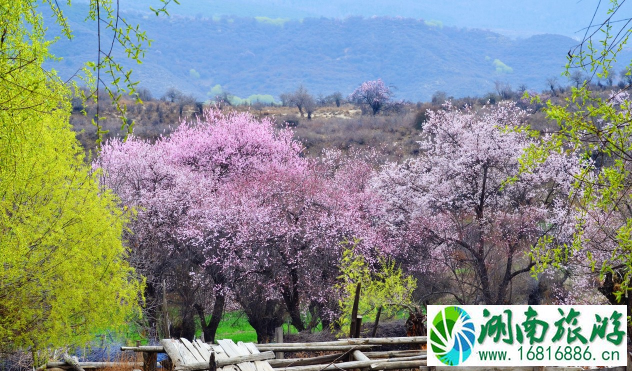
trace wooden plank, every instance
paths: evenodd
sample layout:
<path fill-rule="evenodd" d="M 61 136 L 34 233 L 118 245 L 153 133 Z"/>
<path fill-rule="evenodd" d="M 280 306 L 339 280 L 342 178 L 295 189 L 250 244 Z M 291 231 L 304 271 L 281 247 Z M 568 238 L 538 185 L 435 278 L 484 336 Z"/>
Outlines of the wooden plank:
<path fill-rule="evenodd" d="M 206 361 L 204 358 L 197 349 L 189 340 L 185 338 L 181 338 L 180 340 L 181 342 L 184 346 L 195 359 L 196 362 L 204 362 L 208 363 L 208 358 Z"/>
<path fill-rule="evenodd" d="M 224 339 L 222 340 L 218 340 L 218 343 L 222 348 L 229 358 L 230 357 L 234 357 L 242 355 L 241 352 L 233 341 L 229 339 Z"/>
<path fill-rule="evenodd" d="M 244 355 L 245 356 L 229 357 L 218 360 L 216 358 L 216 364 L 217 368 L 221 368 L 230 365 L 237 365 L 240 369 L 244 370 L 244 368 L 249 369 L 255 370 L 254 366 L 250 363 L 256 361 L 261 361 L 274 358 L 274 353 L 270 351 L 264 353 Z M 209 369 L 209 362 L 196 362 L 198 363 L 186 364 L 175 368 L 175 370 L 187 370 L 191 371 L 196 370 L 202 370 Z M 244 366 L 248 364 L 251 366 Z"/>
<path fill-rule="evenodd" d="M 257 371 L 257 370 L 253 362 L 243 362 L 236 365 L 241 371 Z"/>
<path fill-rule="evenodd" d="M 219 345 L 211 345 L 212 351 L 215 355 L 216 360 L 225 359 L 229 358 L 224 349 Z"/>
<path fill-rule="evenodd" d="M 274 358 L 274 353 L 270 351 L 262 353 L 253 354 L 235 357 L 231 357 L 225 360 L 217 361 L 218 367 L 222 367 L 229 364 L 237 364 L 247 362 L 262 361 Z"/>
<path fill-rule="evenodd" d="M 244 342 L 240 341 L 235 345 L 245 354 L 243 355 L 251 355 L 252 353 L 252 352 L 248 346 Z M 258 348 L 257 351 L 259 354 Z M 255 348 L 256 350 L 256 347 Z"/>
<path fill-rule="evenodd" d="M 234 365 L 228 365 L 222 368 L 217 369 L 217 371 L 241 371 Z"/>
<path fill-rule="evenodd" d="M 257 345 L 257 348 L 261 351 L 275 351 L 293 352 L 308 351 L 312 352 L 317 351 L 338 351 L 361 350 L 371 349 L 377 345 L 344 345 L 332 346 L 334 345 L 326 346 L 304 346 L 300 347 L 294 346 L 288 346 L 289 343 L 284 343 L 282 344 L 273 344 Z"/>
<path fill-rule="evenodd" d="M 160 342 L 166 352 L 173 363 L 174 367 L 182 366 L 185 362 L 182 355 L 181 355 L 177 341 L 170 339 L 162 339 Z"/>
<path fill-rule="evenodd" d="M 268 362 L 270 361 L 256 361 L 254 362 L 256 369 L 257 367 L 257 371 L 274 371 L 274 370 L 270 364 Z"/>
<path fill-rule="evenodd" d="M 198 339 L 196 339 L 193 343 L 193 344 L 200 353 L 204 359 L 204 361 L 208 361 L 210 360 L 210 356 L 211 354 L 208 345 L 204 343 Z"/>
<path fill-rule="evenodd" d="M 84 371 L 84 370 L 79 364 L 78 359 L 71 357 L 68 353 L 64 353 L 62 357 L 66 364 L 68 364 L 73 370 L 78 371 Z"/>
<path fill-rule="evenodd" d="M 250 351 L 243 342 L 239 342 L 239 343 L 235 345 L 236 350 L 240 352 L 240 357 L 235 357 L 235 358 L 253 357 Z M 255 364 L 247 358 L 244 358 L 248 361 L 238 363 L 237 366 L 241 371 L 257 371 Z M 275 356 L 273 352 L 269 352 L 270 354 L 270 359 L 274 358 Z M 268 352 L 264 352 L 257 355 L 260 356 L 264 354 L 268 354 Z"/>
<path fill-rule="evenodd" d="M 254 343 L 250 342 L 249 343 L 245 343 L 245 346 L 250 350 L 251 354 L 256 354 L 260 353 L 257 347 Z"/>
<path fill-rule="evenodd" d="M 175 341 L 177 345 L 183 360 L 184 364 L 190 364 L 197 363 L 198 361 L 196 357 L 192 354 L 182 342 L 178 341 Z"/>

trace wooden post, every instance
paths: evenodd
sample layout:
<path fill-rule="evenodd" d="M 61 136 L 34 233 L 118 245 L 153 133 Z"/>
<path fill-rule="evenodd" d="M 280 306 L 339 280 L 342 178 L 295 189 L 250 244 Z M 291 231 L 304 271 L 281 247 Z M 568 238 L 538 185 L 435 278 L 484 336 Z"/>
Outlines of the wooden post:
<path fill-rule="evenodd" d="M 361 288 L 361 284 L 360 281 L 357 285 L 352 309 L 351 318 L 350 329 L 350 333 L 349 338 L 353 338 L 356 332 L 355 328 L 355 324 L 357 316 L 359 301 Z"/>
<path fill-rule="evenodd" d="M 156 371 L 157 359 L 157 357 L 158 353 L 154 352 L 144 352 L 142 353 L 143 357 L 143 371 Z"/>
<path fill-rule="evenodd" d="M 381 305 L 378 309 L 378 310 L 375 321 L 371 336 L 372 338 L 376 337 L 379 321 L 382 309 L 382 307 Z"/>
<path fill-rule="evenodd" d="M 135 361 L 138 362 L 144 362 L 144 354 L 142 353 L 136 353 L 135 356 Z M 136 342 L 136 347 L 140 347 L 141 346 L 141 342 L 142 341 L 138 340 Z"/>
<path fill-rule="evenodd" d="M 162 307 L 162 336 L 165 338 L 171 338 L 170 333 L 168 314 L 167 302 L 166 293 L 166 280 L 163 280 L 162 293 L 163 294 Z"/>
<path fill-rule="evenodd" d="M 282 326 L 275 328 L 275 332 L 274 341 L 276 343 L 283 343 L 283 328 Z M 276 359 L 283 359 L 284 357 L 284 352 L 276 352 Z"/>
<path fill-rule="evenodd" d="M 355 336 L 353 337 L 357 338 L 360 338 L 361 331 L 362 325 L 362 316 L 358 315 L 357 317 L 356 315 Z"/>
<path fill-rule="evenodd" d="M 212 352 L 210 357 L 209 364 L 209 371 L 215 371 L 217 370 L 217 366 L 215 358 L 215 352 Z"/>

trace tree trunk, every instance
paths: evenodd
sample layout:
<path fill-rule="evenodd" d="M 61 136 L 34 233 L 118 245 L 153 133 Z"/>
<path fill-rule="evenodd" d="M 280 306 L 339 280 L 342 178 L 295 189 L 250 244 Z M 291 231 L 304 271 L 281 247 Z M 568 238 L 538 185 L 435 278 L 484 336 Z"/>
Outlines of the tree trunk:
<path fill-rule="evenodd" d="M 250 325 L 254 328 L 257 335 L 257 343 L 268 343 L 274 340 L 275 329 L 283 324 L 282 310 L 279 310 L 279 304 L 273 301 L 269 301 L 264 304 L 263 310 L 246 311 Z"/>
<path fill-rule="evenodd" d="M 291 287 L 284 287 L 282 291 L 282 295 L 288 312 L 290 316 L 292 325 L 300 332 L 305 330 L 305 327 L 303 323 L 301 318 L 300 307 L 300 299 L 298 288 L 298 273 L 296 269 L 290 269 L 290 283 Z"/>
<path fill-rule="evenodd" d="M 204 335 L 205 342 L 210 343 L 214 343 L 216 333 L 223 314 L 225 302 L 225 296 L 219 293 L 215 295 L 215 300 L 210 320 L 207 323 L 205 316 L 204 310 L 202 306 L 198 304 L 195 304 L 195 308 L 199 317 Z"/>

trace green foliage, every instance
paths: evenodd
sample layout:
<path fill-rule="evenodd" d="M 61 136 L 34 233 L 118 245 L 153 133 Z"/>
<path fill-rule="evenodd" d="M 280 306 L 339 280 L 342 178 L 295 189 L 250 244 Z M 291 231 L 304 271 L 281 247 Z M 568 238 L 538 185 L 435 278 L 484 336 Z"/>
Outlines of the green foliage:
<path fill-rule="evenodd" d="M 85 100 L 91 97 L 97 105 L 97 115 L 91 122 L 96 128 L 98 146 L 103 140 L 104 136 L 108 131 L 104 130 L 100 122 L 103 118 L 99 113 L 99 100 L 103 93 L 109 97 L 111 104 L 115 106 L 122 121 L 121 130 L 125 130 L 126 136 L 132 133 L 134 125 L 133 121 L 127 119 L 127 107 L 121 99 L 124 95 L 135 96 L 137 103 L 142 103 L 139 95 L 135 94 L 138 81 L 132 81 L 132 69 L 123 66 L 115 56 L 113 52 L 115 44 L 121 47 L 126 59 L 141 65 L 146 49 L 152 44 L 146 33 L 141 30 L 139 25 L 128 21 L 121 16 L 119 1 L 107 0 L 89 0 L 87 17 L 82 14 L 82 20 L 94 22 L 94 28 L 97 32 L 98 46 L 96 61 L 85 61 L 81 73 L 74 72 L 71 78 L 78 96 Z M 70 40 L 74 38 L 65 10 L 60 6 L 58 1 L 44 0 L 43 2 L 49 5 L 53 14 L 53 18 L 60 28 L 61 35 Z M 161 5 L 155 8 L 149 7 L 157 16 L 161 14 L 169 15 L 166 7 L 171 3 L 179 4 L 178 0 L 157 0 Z M 89 95 L 77 87 L 77 80 L 81 81 L 88 87 Z M 32 1 L 25 1 L 31 8 L 36 8 L 36 3 Z M 73 0 L 67 0 L 66 5 L 69 9 Z"/>
<path fill-rule="evenodd" d="M 223 89 L 222 89 L 221 85 L 217 84 L 215 86 L 214 85 L 208 94 L 208 96 L 212 99 L 217 96 L 223 93 Z"/>
<path fill-rule="evenodd" d="M 108 191 L 98 187 L 97 177 L 85 163 L 82 151 L 69 124 L 72 94 L 69 88 L 51 71 L 44 70 L 41 66 L 50 56 L 41 17 L 34 9 L 35 4 L 29 0 L 0 0 L 0 28 L 3 32 L 0 48 L 0 262 L 0 351 L 18 348 L 40 349 L 51 346 L 71 345 L 86 342 L 97 330 L 116 327 L 132 315 L 137 315 L 142 283 L 126 261 L 127 251 L 122 242 L 122 235 L 127 217 L 117 206 L 117 199 Z"/>
<path fill-rule="evenodd" d="M 198 72 L 194 69 L 190 69 L 189 72 L 189 76 L 194 79 L 200 79 L 200 73 Z"/>
<path fill-rule="evenodd" d="M 254 94 L 249 96 L 246 100 L 249 104 L 253 104 L 258 102 L 268 104 L 276 104 L 278 103 L 274 98 L 272 95 L 266 94 Z"/>
<path fill-rule="evenodd" d="M 495 68 L 496 73 L 502 74 L 513 73 L 513 68 L 510 67 L 498 59 L 494 59 L 493 64 Z"/>
<path fill-rule="evenodd" d="M 261 23 L 273 25 L 281 27 L 287 22 L 291 21 L 290 20 L 289 18 L 279 18 L 259 17 L 255 17 L 256 21 Z"/>
<path fill-rule="evenodd" d="M 413 277 L 404 275 L 400 267 L 396 267 L 395 262 L 385 259 L 379 259 L 377 270 L 372 270 L 364 257 L 355 250 L 358 243 L 357 239 L 353 243 L 346 241 L 344 245 L 343 256 L 340 263 L 341 274 L 339 278 L 340 282 L 336 287 L 342 294 L 339 304 L 341 314 L 338 320 L 341 334 L 348 334 L 355 292 L 357 283 L 361 283 L 361 292 L 358 310 L 358 314 L 364 316 L 363 321 L 374 321 L 378 308 L 382 306 L 381 318 L 393 318 L 402 308 L 409 308 L 413 305 L 412 294 L 416 287 L 416 281 Z"/>
<path fill-rule="evenodd" d="M 426 25 L 430 27 L 437 27 L 441 29 L 443 28 L 443 23 L 442 21 L 434 20 L 430 20 L 428 21 L 424 21 L 425 25 Z"/>
<path fill-rule="evenodd" d="M 547 117 L 557 123 L 558 128 L 539 145 L 529 149 L 522 162 L 523 171 L 527 171 L 544 162 L 550 152 L 575 151 L 587 159 L 597 154 L 604 158 L 600 170 L 587 165 L 577 177 L 575 197 L 577 207 L 585 214 L 598 210 L 609 216 L 598 222 L 599 228 L 609 233 L 617 246 L 597 259 L 591 250 L 585 252 L 594 270 L 600 265 L 601 277 L 615 270 L 624 277 L 616 294 L 618 298 L 631 288 L 632 270 L 632 220 L 628 217 L 618 221 L 614 215 L 625 215 L 628 210 L 632 196 L 629 190 L 632 183 L 630 172 L 632 145 L 631 105 L 629 99 L 622 95 L 603 97 L 599 92 L 593 91 L 588 83 L 573 89 L 571 95 L 558 105 L 548 101 L 545 110 Z M 632 31 L 627 22 L 616 31 L 610 20 L 619 9 L 620 3 L 616 0 L 611 0 L 605 23 L 591 25 L 588 35 L 569 55 L 565 76 L 571 76 L 571 71 L 584 71 L 601 79 L 607 79 L 612 72 L 617 56 L 624 48 Z M 539 245 L 532 254 L 541 260 L 536 270 L 541 271 L 548 266 L 562 267 L 570 255 L 586 249 L 590 244 L 590 237 L 583 234 L 585 219 L 580 217 L 577 222 L 580 228 L 571 246 L 559 246 L 554 249 L 545 249 Z M 601 37 L 596 42 L 592 37 Z"/>

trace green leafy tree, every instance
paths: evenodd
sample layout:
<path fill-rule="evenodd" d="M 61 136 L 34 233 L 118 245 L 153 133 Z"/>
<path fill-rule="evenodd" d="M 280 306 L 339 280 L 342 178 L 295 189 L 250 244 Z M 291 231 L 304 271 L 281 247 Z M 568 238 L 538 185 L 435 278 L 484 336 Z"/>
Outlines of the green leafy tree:
<path fill-rule="evenodd" d="M 0 0 L 0 348 L 0 352 L 29 348 L 35 350 L 53 346 L 80 344 L 93 336 L 97 330 L 112 328 L 138 312 L 143 284 L 127 261 L 127 251 L 122 242 L 122 235 L 127 217 L 118 207 L 117 200 L 110 191 L 99 188 L 96 176 L 84 161 L 83 152 L 69 124 L 72 90 L 51 71 L 44 70 L 41 64 L 51 57 L 42 16 L 37 11 L 36 2 L 29 0 Z M 58 22 L 64 22 L 58 13 Z"/>
<path fill-rule="evenodd" d="M 340 263 L 340 270 L 339 283 L 335 288 L 341 292 L 341 298 L 339 302 L 340 314 L 337 323 L 340 327 L 340 334 L 348 334 L 357 283 L 361 283 L 362 289 L 358 306 L 358 314 L 363 316 L 364 321 L 375 320 L 378 307 L 383 307 L 381 316 L 392 318 L 403 309 L 411 309 L 414 305 L 412 296 L 416 286 L 416 281 L 413 277 L 404 275 L 401 269 L 395 265 L 394 261 L 381 257 L 377 263 L 377 269 L 373 270 L 363 255 L 356 250 L 359 241 L 350 242 L 346 241 L 344 247 L 343 256 Z"/>
<path fill-rule="evenodd" d="M 528 171 L 544 161 L 551 153 L 565 151 L 576 152 L 586 160 L 582 171 L 576 175 L 574 198 L 578 213 L 575 217 L 579 228 L 573 243 L 553 248 L 536 247 L 533 252 L 540 262 L 536 269 L 540 271 L 552 265 L 567 272 L 573 260 L 582 260 L 589 263 L 593 272 L 600 272 L 600 286 L 598 290 L 612 303 L 620 303 L 631 287 L 632 271 L 632 138 L 632 105 L 627 92 L 604 93 L 592 90 L 591 84 L 578 83 L 577 75 L 587 79 L 595 78 L 606 80 L 610 79 L 617 55 L 625 46 L 632 31 L 629 20 L 622 23 L 617 19 L 622 2 L 610 0 L 609 8 L 605 11 L 604 20 L 599 23 L 599 6 L 592 23 L 586 28 L 583 40 L 569 52 L 566 76 L 576 80 L 571 95 L 559 104 L 547 103 L 546 113 L 559 127 L 552 135 L 545 137 L 541 145 L 531 147 L 524 158 L 523 171 Z"/>

